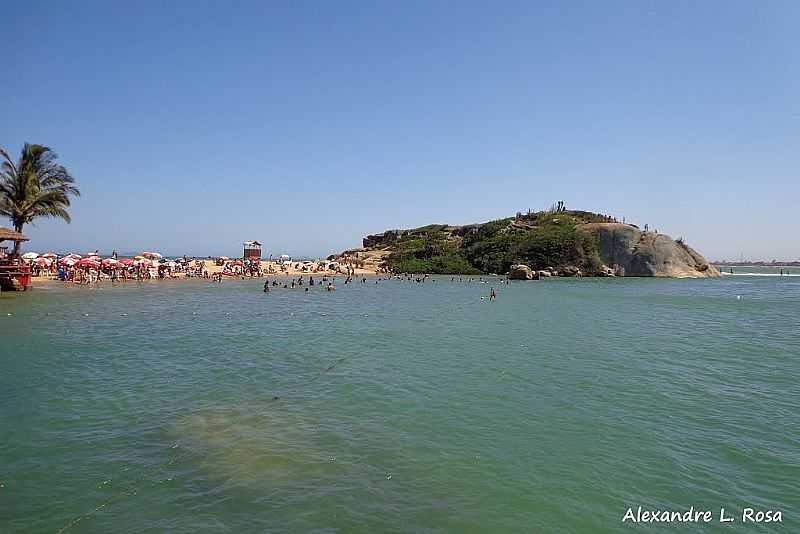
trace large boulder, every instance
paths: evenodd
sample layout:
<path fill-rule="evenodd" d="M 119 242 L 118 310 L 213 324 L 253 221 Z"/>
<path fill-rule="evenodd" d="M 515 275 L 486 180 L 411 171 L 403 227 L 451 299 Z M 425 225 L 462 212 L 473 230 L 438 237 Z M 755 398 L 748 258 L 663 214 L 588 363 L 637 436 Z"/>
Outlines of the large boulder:
<path fill-rule="evenodd" d="M 670 236 L 651 232 L 642 232 L 635 226 L 617 223 L 593 223 L 578 226 L 579 231 L 589 233 L 597 238 L 601 260 L 606 265 L 613 265 L 616 274 L 627 276 L 696 278 L 720 276 L 719 271 L 698 253 L 680 240 L 673 240 Z"/>
<path fill-rule="evenodd" d="M 583 275 L 582 271 L 578 267 L 574 266 L 564 266 L 560 272 L 560 276 L 565 277 L 582 277 Z"/>
<path fill-rule="evenodd" d="M 531 268 L 526 265 L 522 264 L 515 264 L 517 265 L 512 265 L 508 274 L 508 278 L 512 280 L 533 280 L 538 279 L 538 273 L 534 272 Z"/>

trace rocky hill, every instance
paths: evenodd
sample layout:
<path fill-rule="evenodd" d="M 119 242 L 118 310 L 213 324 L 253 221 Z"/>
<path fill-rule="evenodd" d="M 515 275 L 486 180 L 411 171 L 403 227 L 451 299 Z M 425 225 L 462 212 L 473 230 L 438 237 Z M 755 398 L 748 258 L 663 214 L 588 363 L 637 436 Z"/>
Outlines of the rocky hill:
<path fill-rule="evenodd" d="M 393 230 L 363 238 L 363 248 L 343 252 L 335 258 L 354 261 L 367 267 L 383 268 L 395 272 L 447 274 L 504 274 L 520 263 L 529 267 L 533 275 L 589 276 L 719 277 L 719 271 L 680 239 L 674 240 L 666 235 L 640 229 L 634 225 L 620 223 L 607 216 L 581 211 L 552 210 L 526 214 L 485 223 L 462 226 L 432 225 L 414 229 Z"/>

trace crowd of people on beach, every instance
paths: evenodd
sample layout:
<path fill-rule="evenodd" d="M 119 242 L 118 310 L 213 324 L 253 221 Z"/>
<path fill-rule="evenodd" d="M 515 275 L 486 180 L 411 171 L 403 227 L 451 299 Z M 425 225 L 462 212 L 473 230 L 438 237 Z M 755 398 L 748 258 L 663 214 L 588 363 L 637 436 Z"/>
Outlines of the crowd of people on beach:
<path fill-rule="evenodd" d="M 72 253 L 60 256 L 54 253 L 40 254 L 30 252 L 22 256 L 22 261 L 30 267 L 32 275 L 37 278 L 45 278 L 78 284 L 93 284 L 104 281 L 155 280 L 186 278 L 201 278 L 220 283 L 225 278 L 237 278 L 260 277 L 277 274 L 306 273 L 343 274 L 349 277 L 355 275 L 355 269 L 352 265 L 324 261 L 281 262 L 263 261 L 257 258 L 231 259 L 227 257 L 189 258 L 185 256 L 167 259 L 157 252 L 144 252 L 131 258 L 120 258 L 115 252 L 109 257 L 101 258 L 96 251 L 81 255 Z"/>
<path fill-rule="evenodd" d="M 203 259 L 183 257 L 165 259 L 160 253 L 146 252 L 131 258 L 121 258 L 115 253 L 103 259 L 94 251 L 84 255 L 72 254 L 61 256 L 51 253 L 41 255 L 30 253 L 22 260 L 30 265 L 34 276 L 47 278 L 73 284 L 88 285 L 107 281 L 114 282 L 198 278 L 221 284 L 224 279 L 267 278 L 263 285 L 263 293 L 269 293 L 277 289 L 302 289 L 305 293 L 315 288 L 327 291 L 336 291 L 336 276 L 344 276 L 343 285 L 356 283 L 363 284 L 395 280 L 419 283 L 436 282 L 429 274 L 391 273 L 384 270 L 377 270 L 373 273 L 357 272 L 354 266 L 346 263 L 310 261 L 294 262 L 288 261 L 274 262 L 251 258 L 233 259 L 223 256 Z M 488 283 L 481 277 L 451 276 L 450 281 Z M 488 298 L 491 302 L 498 297 L 493 286 L 489 291 Z M 496 281 L 502 284 L 509 284 L 508 279 Z"/>

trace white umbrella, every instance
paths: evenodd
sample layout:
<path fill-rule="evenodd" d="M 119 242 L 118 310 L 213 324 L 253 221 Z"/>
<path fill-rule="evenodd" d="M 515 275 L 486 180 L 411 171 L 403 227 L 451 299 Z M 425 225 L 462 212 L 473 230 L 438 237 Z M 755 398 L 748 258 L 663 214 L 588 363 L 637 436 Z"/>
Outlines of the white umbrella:
<path fill-rule="evenodd" d="M 32 252 L 28 252 L 24 254 L 21 257 L 26 260 L 31 260 L 35 259 L 40 256 L 39 255 L 38 253 Z"/>
<path fill-rule="evenodd" d="M 162 257 L 163 256 L 159 253 L 155 252 L 143 252 L 140 254 L 146 258 L 153 259 L 161 259 Z"/>
<path fill-rule="evenodd" d="M 57 256 L 55 253 L 51 252 L 41 255 L 41 257 L 48 258 L 56 258 Z"/>

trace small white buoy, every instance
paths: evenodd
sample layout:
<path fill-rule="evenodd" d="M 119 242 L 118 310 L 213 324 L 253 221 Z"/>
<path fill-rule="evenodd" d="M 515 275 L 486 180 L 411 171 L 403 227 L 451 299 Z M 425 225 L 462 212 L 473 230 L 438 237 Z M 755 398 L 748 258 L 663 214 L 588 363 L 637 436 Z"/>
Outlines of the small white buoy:
<path fill-rule="evenodd" d="M 123 313 L 120 315 L 124 317 L 128 315 L 127 313 Z"/>
<path fill-rule="evenodd" d="M 86 313 L 85 312 L 84 317 L 88 317 L 89 315 L 90 314 Z"/>
<path fill-rule="evenodd" d="M 736 298 L 737 300 L 741 300 L 741 295 L 737 295 Z"/>
<path fill-rule="evenodd" d="M 12 313 L 7 313 L 7 316 L 12 316 Z"/>

